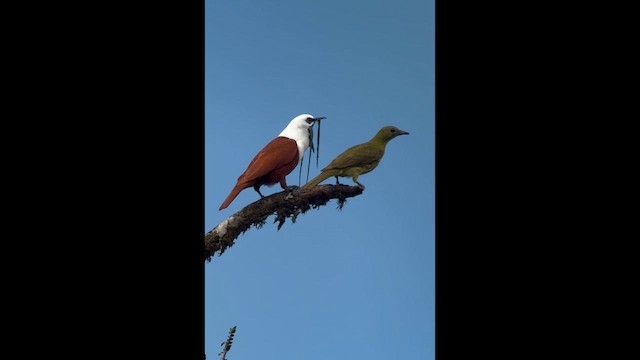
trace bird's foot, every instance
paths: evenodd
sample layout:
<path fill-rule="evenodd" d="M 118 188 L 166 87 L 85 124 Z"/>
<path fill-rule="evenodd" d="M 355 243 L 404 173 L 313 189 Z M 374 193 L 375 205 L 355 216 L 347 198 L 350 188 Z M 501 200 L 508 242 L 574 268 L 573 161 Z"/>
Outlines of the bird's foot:
<path fill-rule="evenodd" d="M 294 194 L 298 193 L 300 191 L 300 187 L 295 185 L 290 185 L 292 186 L 287 186 L 284 191 L 287 192 L 289 192 L 285 197 L 286 200 L 293 198 Z"/>
<path fill-rule="evenodd" d="M 290 185 L 292 186 L 287 186 L 285 190 L 283 191 L 287 192 L 286 191 L 290 192 L 285 196 L 285 200 L 289 200 L 293 198 L 294 194 L 295 194 L 300 191 L 300 187 L 295 185 Z"/>
<path fill-rule="evenodd" d="M 365 189 L 365 186 L 362 184 L 358 182 L 355 183 L 360 187 L 360 188 Z"/>

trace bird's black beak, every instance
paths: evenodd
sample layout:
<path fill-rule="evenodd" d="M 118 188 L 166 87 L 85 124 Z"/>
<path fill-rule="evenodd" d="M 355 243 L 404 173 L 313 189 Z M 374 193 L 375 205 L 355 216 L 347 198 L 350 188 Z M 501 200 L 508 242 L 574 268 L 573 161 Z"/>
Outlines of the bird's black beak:
<path fill-rule="evenodd" d="M 327 118 L 325 117 L 315 117 L 317 118 L 312 118 L 313 121 L 316 122 L 320 120 Z"/>
<path fill-rule="evenodd" d="M 398 130 L 398 135 L 406 135 L 410 133 L 399 129 Z"/>

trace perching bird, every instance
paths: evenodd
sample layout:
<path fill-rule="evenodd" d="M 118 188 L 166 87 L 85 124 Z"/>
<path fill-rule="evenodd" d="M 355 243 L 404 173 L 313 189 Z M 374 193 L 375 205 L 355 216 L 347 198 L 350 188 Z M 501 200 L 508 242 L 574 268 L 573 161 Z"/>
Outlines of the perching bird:
<path fill-rule="evenodd" d="M 365 186 L 357 181 L 359 176 L 367 173 L 375 169 L 383 157 L 386 145 L 391 140 L 397 136 L 409 133 L 394 126 L 384 126 L 370 141 L 351 147 L 339 155 L 327 166 L 321 171 L 323 172 L 303 186 L 303 188 L 309 188 L 315 186 L 327 178 L 334 176 L 336 177 L 336 184 L 339 184 L 338 177 L 352 177 L 353 181 L 361 187 Z"/>
<path fill-rule="evenodd" d="M 312 140 L 312 128 L 315 122 L 325 118 L 320 116 L 316 118 L 308 114 L 303 114 L 294 118 L 282 132 L 273 140 L 266 145 L 252 160 L 245 171 L 238 179 L 236 184 L 218 210 L 226 209 L 242 190 L 252 186 L 259 195 L 264 198 L 259 189 L 263 185 L 271 186 L 277 183 L 285 190 L 289 188 L 286 183 L 286 176 L 296 167 Z"/>

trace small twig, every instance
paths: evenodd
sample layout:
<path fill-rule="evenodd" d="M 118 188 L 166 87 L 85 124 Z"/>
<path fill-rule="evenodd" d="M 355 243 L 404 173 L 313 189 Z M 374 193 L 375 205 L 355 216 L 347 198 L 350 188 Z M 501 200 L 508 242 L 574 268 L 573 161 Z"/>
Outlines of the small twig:
<path fill-rule="evenodd" d="M 223 351 L 217 355 L 221 356 L 221 360 L 226 360 L 226 355 L 227 353 L 231 348 L 234 336 L 236 330 L 236 326 L 232 326 L 234 327 L 230 328 L 229 333 L 227 340 L 221 343 L 222 348 L 223 346 Z"/>

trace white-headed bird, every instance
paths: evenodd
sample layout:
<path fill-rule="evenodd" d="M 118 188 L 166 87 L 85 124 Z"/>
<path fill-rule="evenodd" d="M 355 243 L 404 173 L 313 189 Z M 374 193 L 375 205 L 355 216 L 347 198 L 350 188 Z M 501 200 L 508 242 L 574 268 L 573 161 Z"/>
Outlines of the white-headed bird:
<path fill-rule="evenodd" d="M 281 133 L 264 147 L 252 160 L 245 171 L 238 179 L 236 184 L 218 210 L 226 209 L 242 190 L 252 186 L 258 194 L 263 198 L 259 188 L 263 185 L 269 186 L 279 183 L 283 190 L 287 190 L 286 176 L 293 171 L 300 161 L 304 153 L 312 142 L 312 126 L 316 122 L 326 117 L 314 117 L 308 114 L 303 114 L 295 117 Z"/>

